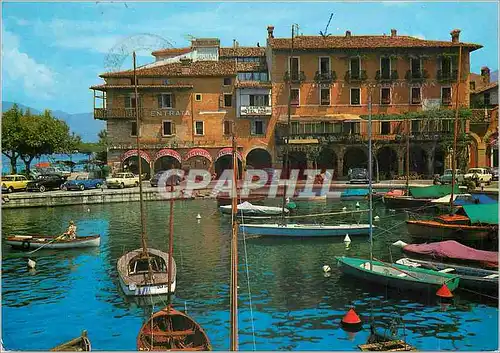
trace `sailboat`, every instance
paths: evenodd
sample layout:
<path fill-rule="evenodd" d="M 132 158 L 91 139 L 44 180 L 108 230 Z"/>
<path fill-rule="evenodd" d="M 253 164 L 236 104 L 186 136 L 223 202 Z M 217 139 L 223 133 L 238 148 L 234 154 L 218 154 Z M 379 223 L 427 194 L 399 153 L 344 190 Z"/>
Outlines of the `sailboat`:
<path fill-rule="evenodd" d="M 284 187 L 282 205 L 282 218 L 280 223 L 268 224 L 246 224 L 240 225 L 239 229 L 247 234 L 252 235 L 290 237 L 323 237 L 353 235 L 368 235 L 369 224 L 343 224 L 335 225 L 313 224 L 307 224 L 285 223 L 287 185 L 285 183 Z M 289 171 L 289 140 L 291 125 L 291 96 L 292 80 L 288 80 L 288 116 L 287 127 L 288 131 L 285 146 L 285 150 L 283 162 L 284 170 Z M 326 201 L 326 195 L 312 196 L 308 201 Z M 290 57 L 293 57 L 294 31 L 294 26 L 292 26 L 291 45 Z M 289 72 L 291 73 L 290 59 L 289 61 Z M 299 197 L 297 201 L 302 200 Z"/>
<path fill-rule="evenodd" d="M 117 263 L 117 268 L 120 285 L 125 295 L 130 296 L 145 296 L 165 294 L 170 293 L 170 289 L 175 290 L 176 267 L 173 258 L 166 253 L 156 249 L 148 248 L 147 243 L 145 227 L 145 218 L 142 183 L 142 165 L 140 157 L 140 145 L 139 134 L 136 136 L 139 173 L 140 208 L 141 222 L 141 237 L 142 247 L 127 253 L 120 257 Z M 133 56 L 135 99 L 136 103 L 135 107 L 136 123 L 139 132 L 140 126 L 136 68 L 136 56 L 134 51 Z"/>
<path fill-rule="evenodd" d="M 171 303 L 171 295 L 173 291 L 171 278 L 174 273 L 173 260 L 173 204 L 174 200 L 171 196 L 170 201 L 169 232 L 169 249 L 168 258 L 169 262 L 167 267 L 168 275 L 168 283 L 167 288 L 168 294 L 168 305 L 161 310 L 153 314 L 142 326 L 137 337 L 137 350 L 142 351 L 146 350 L 149 351 L 208 351 L 212 349 L 210 341 L 204 330 L 196 321 L 186 314 L 174 309 Z M 171 185 L 171 192 L 173 192 L 173 185 Z"/>
<path fill-rule="evenodd" d="M 343 256 L 335 258 L 342 273 L 350 277 L 356 277 L 366 281 L 392 287 L 414 291 L 426 291 L 430 289 L 438 290 L 445 283 L 451 292 L 458 287 L 459 279 L 456 275 L 418 268 L 413 268 L 398 264 L 390 264 L 373 258 L 373 230 L 372 225 L 373 221 L 372 198 L 372 136 L 371 92 L 370 91 L 368 104 L 369 108 L 369 120 L 368 124 L 369 142 L 368 160 L 369 184 L 369 212 L 370 226 L 369 230 L 370 238 L 370 259 L 352 258 Z"/>

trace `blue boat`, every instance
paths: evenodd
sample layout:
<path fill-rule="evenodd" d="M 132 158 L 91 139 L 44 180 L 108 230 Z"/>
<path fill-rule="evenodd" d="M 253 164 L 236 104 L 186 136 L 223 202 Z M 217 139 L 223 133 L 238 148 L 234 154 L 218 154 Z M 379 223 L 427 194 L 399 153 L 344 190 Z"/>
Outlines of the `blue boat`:
<path fill-rule="evenodd" d="M 239 231 L 249 235 L 275 236 L 284 237 L 326 237 L 352 235 L 368 235 L 370 226 L 369 224 L 348 224 L 332 225 L 310 224 L 245 224 L 239 226 Z"/>
<path fill-rule="evenodd" d="M 347 189 L 341 193 L 341 199 L 344 200 L 362 200 L 367 198 L 369 194 L 369 190 L 366 188 L 357 188 L 353 189 Z"/>

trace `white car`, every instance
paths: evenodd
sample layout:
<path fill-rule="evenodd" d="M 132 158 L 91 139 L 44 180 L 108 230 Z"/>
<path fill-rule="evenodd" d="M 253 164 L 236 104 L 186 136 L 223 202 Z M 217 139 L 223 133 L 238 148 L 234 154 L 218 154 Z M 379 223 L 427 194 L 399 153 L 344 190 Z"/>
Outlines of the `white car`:
<path fill-rule="evenodd" d="M 482 183 L 486 183 L 487 185 L 491 184 L 492 179 L 492 175 L 489 170 L 490 169 L 484 168 L 472 168 L 468 170 L 468 171 L 464 176 L 465 181 L 466 180 L 472 180 L 476 182 L 476 186 Z"/>
<path fill-rule="evenodd" d="M 117 173 L 111 177 L 106 179 L 106 184 L 108 188 L 112 188 L 116 187 L 118 188 L 131 187 L 138 186 L 139 184 L 139 178 L 132 173 L 128 172 L 119 172 L 121 173 Z"/>

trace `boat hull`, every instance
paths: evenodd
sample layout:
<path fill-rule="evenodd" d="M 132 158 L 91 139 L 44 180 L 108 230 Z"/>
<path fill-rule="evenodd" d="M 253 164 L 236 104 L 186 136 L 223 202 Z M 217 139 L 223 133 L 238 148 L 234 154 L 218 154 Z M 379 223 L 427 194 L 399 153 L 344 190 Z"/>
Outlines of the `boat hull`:
<path fill-rule="evenodd" d="M 73 351 L 90 351 L 92 350 L 91 345 L 91 343 L 87 335 L 87 331 L 83 331 L 81 336 L 64 343 L 57 346 L 49 350 L 52 351 L 66 351 L 64 352 Z"/>
<path fill-rule="evenodd" d="M 275 224 L 257 225 L 259 224 L 247 224 L 238 226 L 240 231 L 250 235 L 272 236 L 283 237 L 329 237 L 351 235 L 369 235 L 369 224 L 349 225 L 327 226 L 322 225 L 292 224 L 285 225 Z"/>
<path fill-rule="evenodd" d="M 440 274 L 433 271 L 413 268 L 401 265 L 393 264 L 390 266 L 378 261 L 372 261 L 375 269 L 379 266 L 381 272 L 371 271 L 367 268 L 365 268 L 367 263 L 369 266 L 369 260 L 341 257 L 336 257 L 338 265 L 341 271 L 345 275 L 360 278 L 366 281 L 389 287 L 412 291 L 425 292 L 430 291 L 435 293 L 445 282 L 451 291 L 455 290 L 458 286 L 459 282 L 459 277 L 445 274 Z M 419 280 L 408 275 L 401 276 L 405 274 L 401 271 L 407 272 L 419 278 Z M 395 267 L 403 271 L 396 270 Z"/>
<path fill-rule="evenodd" d="M 55 249 L 59 250 L 76 248 L 99 247 L 100 245 L 100 235 L 78 237 L 72 241 L 68 239 L 55 241 L 52 243 L 48 243 L 54 239 L 53 235 L 47 237 L 34 235 L 36 236 L 12 236 L 8 237 L 4 240 L 5 244 L 10 245 L 13 249 L 30 250 L 38 249 L 43 246 L 44 249 Z"/>
<path fill-rule="evenodd" d="M 382 197 L 383 202 L 386 207 L 391 209 L 402 208 L 417 208 L 427 206 L 431 204 L 431 199 L 416 199 L 412 197 L 404 196 L 392 196 L 386 195 Z"/>
<path fill-rule="evenodd" d="M 148 285 L 140 285 L 136 284 L 134 285 L 126 284 L 123 279 L 119 276 L 120 286 L 123 292 L 127 296 L 133 296 L 137 297 L 144 296 L 155 296 L 164 295 L 168 294 L 168 284 Z M 176 281 L 174 280 L 171 286 L 171 292 L 174 293 L 176 286 Z"/>
<path fill-rule="evenodd" d="M 406 224 L 408 232 L 413 238 L 428 240 L 467 240 L 471 241 L 486 240 L 491 240 L 494 235 L 494 228 L 490 226 L 472 226 L 460 224 L 445 224 L 435 221 L 419 221 L 407 220 Z"/>

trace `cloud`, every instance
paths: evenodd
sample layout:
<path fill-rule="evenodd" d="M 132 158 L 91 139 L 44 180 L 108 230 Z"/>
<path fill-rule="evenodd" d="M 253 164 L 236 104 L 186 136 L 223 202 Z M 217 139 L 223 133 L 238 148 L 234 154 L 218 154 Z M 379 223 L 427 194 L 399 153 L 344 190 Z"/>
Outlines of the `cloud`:
<path fill-rule="evenodd" d="M 48 99 L 52 97 L 55 91 L 56 82 L 56 73 L 47 66 L 43 64 L 38 63 L 26 53 L 19 50 L 20 44 L 18 37 L 6 30 L 2 27 L 2 62 L 3 60 L 2 73 L 8 86 L 13 86 L 12 83 L 17 85 L 21 82 L 26 94 L 33 97 Z"/>

